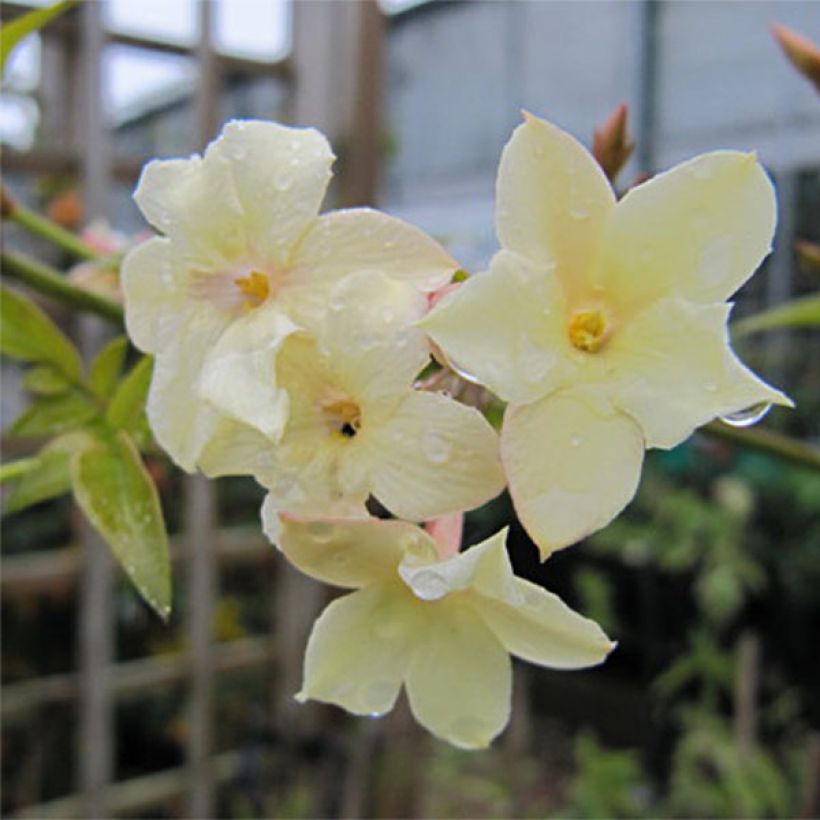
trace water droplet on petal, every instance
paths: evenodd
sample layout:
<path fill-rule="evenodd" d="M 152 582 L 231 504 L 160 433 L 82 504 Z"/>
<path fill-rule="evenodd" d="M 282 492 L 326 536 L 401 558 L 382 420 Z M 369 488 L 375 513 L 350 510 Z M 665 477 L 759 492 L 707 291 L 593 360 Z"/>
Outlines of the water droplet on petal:
<path fill-rule="evenodd" d="M 712 393 L 716 392 L 718 388 L 716 383 L 712 382 L 707 382 L 703 384 L 703 389 L 708 392 Z"/>
<path fill-rule="evenodd" d="M 392 322 L 395 316 L 394 312 L 392 309 L 385 307 L 382 311 L 382 318 L 385 323 L 389 323 Z"/>
<path fill-rule="evenodd" d="M 481 380 L 475 375 L 451 358 L 448 359 L 451 368 L 463 379 L 474 384 L 482 384 Z"/>
<path fill-rule="evenodd" d="M 580 203 L 575 203 L 569 208 L 569 213 L 572 218 L 579 220 L 587 219 L 589 216 L 589 211 L 586 206 Z"/>
<path fill-rule="evenodd" d="M 449 591 L 449 586 L 445 578 L 437 572 L 433 570 L 422 570 L 413 576 L 411 588 L 415 595 L 422 600 L 429 601 L 437 600 L 443 598 Z"/>
<path fill-rule="evenodd" d="M 579 437 L 573 437 L 570 442 L 572 447 L 576 448 L 580 447 L 582 443 L 582 439 Z"/>
<path fill-rule="evenodd" d="M 294 180 L 290 169 L 282 169 L 274 175 L 273 181 L 273 185 L 275 189 L 281 192 L 284 192 L 290 189 L 293 185 Z"/>
<path fill-rule="evenodd" d="M 447 461 L 451 455 L 452 449 L 451 443 L 435 431 L 429 430 L 423 435 L 422 446 L 423 452 L 430 461 L 436 463 L 443 463 Z"/>
<path fill-rule="evenodd" d="M 723 422 L 731 426 L 738 427 L 746 427 L 754 425 L 767 415 L 772 406 L 769 402 L 760 402 L 755 404 L 734 413 L 728 414 L 720 417 Z"/>

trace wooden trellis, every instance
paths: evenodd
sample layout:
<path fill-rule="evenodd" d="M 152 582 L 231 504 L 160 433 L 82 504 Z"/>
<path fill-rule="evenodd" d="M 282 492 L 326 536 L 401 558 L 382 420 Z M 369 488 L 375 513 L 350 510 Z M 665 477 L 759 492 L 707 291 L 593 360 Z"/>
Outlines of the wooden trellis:
<path fill-rule="evenodd" d="M 276 557 L 260 532 L 219 530 L 215 484 L 195 475 L 184 480 L 185 515 L 182 535 L 173 546 L 173 556 L 188 587 L 184 653 L 115 663 L 113 596 L 116 569 L 104 545 L 90 528 L 80 523 L 75 532 L 76 546 L 2 559 L 3 593 L 35 595 L 56 586 L 74 586 L 79 597 L 76 672 L 15 682 L 3 689 L 2 712 L 4 719 L 60 701 L 77 703 L 76 792 L 53 802 L 15 808 L 19 816 L 102 817 L 141 810 L 183 796 L 186 816 L 207 817 L 215 815 L 215 787 L 237 775 L 240 759 L 238 751 L 214 755 L 213 700 L 219 674 L 224 670 L 275 664 L 281 681 L 271 692 L 276 700 L 295 690 L 305 633 L 320 602 L 316 586 L 293 573 L 278 572 L 278 590 L 271 590 L 271 599 L 299 604 L 279 613 L 280 633 L 213 644 L 212 626 L 218 594 L 218 566 L 239 561 L 274 562 Z M 109 214 L 111 180 L 134 182 L 145 157 L 113 157 L 113 135 L 106 124 L 102 101 L 102 52 L 110 44 L 187 56 L 197 61 L 194 136 L 189 150 L 199 150 L 218 133 L 221 121 L 220 97 L 226 74 L 285 78 L 288 84 L 288 110 L 294 123 L 315 125 L 352 147 L 337 182 L 336 199 L 350 205 L 374 200 L 378 167 L 379 99 L 383 20 L 375 0 L 341 3 L 301 0 L 293 6 L 293 56 L 271 64 L 221 55 L 213 47 L 213 7 L 210 0 L 198 0 L 199 38 L 193 48 L 105 30 L 102 3 L 87 1 L 43 32 L 42 87 L 44 136 L 39 146 L 30 152 L 5 151 L 3 162 L 5 172 L 26 173 L 69 172 L 78 174 L 89 219 Z M 183 681 L 187 692 L 186 765 L 117 783 L 114 778 L 114 705 L 125 698 Z M 92 348 L 103 332 L 96 321 L 82 320 L 78 332 L 83 347 Z M 5 2 L 4 20 L 25 12 L 26 6 Z M 287 706 L 279 708 L 279 719 L 287 712 Z"/>

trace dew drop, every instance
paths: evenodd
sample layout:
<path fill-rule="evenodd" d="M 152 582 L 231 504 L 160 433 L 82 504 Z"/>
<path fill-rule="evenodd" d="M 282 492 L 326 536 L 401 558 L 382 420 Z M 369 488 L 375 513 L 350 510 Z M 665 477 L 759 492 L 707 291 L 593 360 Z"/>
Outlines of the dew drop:
<path fill-rule="evenodd" d="M 449 591 L 449 587 L 447 581 L 438 573 L 433 570 L 422 570 L 413 576 L 411 586 L 414 593 L 419 599 L 427 601 L 437 600 L 444 597 Z"/>
<path fill-rule="evenodd" d="M 382 319 L 386 324 L 392 322 L 395 316 L 394 312 L 392 309 L 385 307 L 382 311 Z"/>
<path fill-rule="evenodd" d="M 589 216 L 589 211 L 584 205 L 577 203 L 570 207 L 569 212 L 570 216 L 574 219 L 579 220 L 587 219 Z"/>
<path fill-rule="evenodd" d="M 729 414 L 720 417 L 723 422 L 731 426 L 743 428 L 754 425 L 766 416 L 772 406 L 769 402 L 760 402 L 755 404 L 734 413 Z"/>
<path fill-rule="evenodd" d="M 577 448 L 581 446 L 582 441 L 580 437 L 573 437 L 570 442 L 572 447 Z"/>
<path fill-rule="evenodd" d="M 713 393 L 717 391 L 717 384 L 712 382 L 708 382 L 703 384 L 703 389 L 708 392 Z"/>
<path fill-rule="evenodd" d="M 422 448 L 426 456 L 431 462 L 438 463 L 444 463 L 449 459 L 452 449 L 452 445 L 444 438 L 439 434 L 431 430 L 424 434 L 422 442 Z"/>
<path fill-rule="evenodd" d="M 293 185 L 293 177 L 290 169 L 282 169 L 276 173 L 273 179 L 273 185 L 275 189 L 281 192 L 288 191 Z"/>

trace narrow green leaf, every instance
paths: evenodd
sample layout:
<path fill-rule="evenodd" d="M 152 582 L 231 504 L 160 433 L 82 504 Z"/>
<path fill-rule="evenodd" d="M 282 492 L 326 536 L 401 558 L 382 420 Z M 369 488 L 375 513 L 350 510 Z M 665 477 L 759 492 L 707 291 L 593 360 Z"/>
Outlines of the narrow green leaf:
<path fill-rule="evenodd" d="M 37 458 L 23 458 L 0 465 L 0 484 L 19 478 L 23 476 L 37 465 Z"/>
<path fill-rule="evenodd" d="M 78 352 L 71 342 L 43 311 L 28 299 L 16 292 L 3 288 L 0 292 L 0 351 L 8 356 L 22 360 L 50 364 L 72 382 L 79 380 L 81 369 L 81 360 Z"/>
<path fill-rule="evenodd" d="M 70 384 L 62 374 L 51 365 L 39 365 L 27 370 L 23 377 L 23 385 L 29 392 L 39 395 L 50 396 L 59 395 L 66 392 L 70 389 Z"/>
<path fill-rule="evenodd" d="M 748 335 L 767 330 L 795 327 L 820 326 L 820 294 L 811 294 L 790 301 L 733 323 L 730 325 L 732 335 L 736 337 Z"/>
<path fill-rule="evenodd" d="M 118 377 L 123 365 L 128 345 L 128 339 L 124 336 L 119 336 L 111 341 L 95 358 L 91 365 L 89 377 L 89 382 L 93 392 L 101 398 L 107 398 L 115 388 Z"/>
<path fill-rule="evenodd" d="M 56 438 L 43 447 L 37 457 L 33 459 L 34 465 L 24 473 L 12 488 L 4 503 L 4 514 L 17 512 L 42 501 L 67 493 L 71 490 L 70 461 L 72 454 L 94 443 L 93 437 L 84 431 L 73 431 Z"/>
<path fill-rule="evenodd" d="M 77 4 L 78 0 L 62 0 L 62 1 L 47 7 L 31 11 L 4 25 L 0 31 L 0 71 L 4 71 L 7 59 L 14 48 L 24 37 L 40 29 L 54 18 L 62 14 Z"/>
<path fill-rule="evenodd" d="M 171 604 L 171 583 L 168 541 L 158 494 L 155 486 L 143 464 L 133 443 L 126 433 L 120 431 L 114 436 L 96 439 L 95 445 L 72 456 L 70 468 L 75 498 L 93 525 L 105 539 L 144 599 L 165 619 L 169 616 Z"/>
<path fill-rule="evenodd" d="M 129 372 L 119 384 L 109 405 L 106 414 L 106 420 L 116 428 L 125 430 L 130 433 L 140 430 L 144 425 L 144 411 L 153 368 L 153 358 L 146 356 L 141 359 Z"/>
<path fill-rule="evenodd" d="M 18 417 L 8 430 L 8 435 L 12 437 L 35 437 L 61 433 L 79 426 L 89 421 L 98 413 L 98 409 L 87 396 L 78 391 L 72 391 L 58 396 L 48 396 L 38 399 Z"/>

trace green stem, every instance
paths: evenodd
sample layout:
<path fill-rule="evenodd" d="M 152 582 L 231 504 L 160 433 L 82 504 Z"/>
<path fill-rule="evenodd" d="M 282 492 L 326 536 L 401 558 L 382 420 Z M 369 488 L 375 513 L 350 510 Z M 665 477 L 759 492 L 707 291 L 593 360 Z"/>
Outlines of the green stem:
<path fill-rule="evenodd" d="M 122 305 L 112 299 L 74 285 L 56 270 L 23 254 L 15 252 L 3 252 L 0 256 L 3 274 L 22 281 L 40 293 L 53 297 L 75 308 L 95 313 L 115 323 L 121 327 L 125 324 Z"/>
<path fill-rule="evenodd" d="M 770 454 L 799 466 L 820 470 L 820 448 L 815 446 L 769 430 L 753 428 L 737 428 L 718 421 L 714 421 L 702 427 L 700 431 L 717 438 Z"/>
<path fill-rule="evenodd" d="M 52 221 L 27 208 L 11 198 L 3 191 L 3 216 L 14 221 L 27 230 L 55 244 L 77 258 L 84 260 L 93 260 L 99 258 L 101 254 L 76 236 Z"/>
<path fill-rule="evenodd" d="M 23 475 L 37 465 L 38 461 L 36 457 L 21 459 L 1 465 L 0 466 L 0 484 L 19 477 Z"/>

